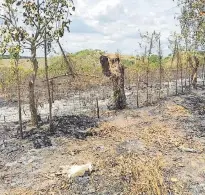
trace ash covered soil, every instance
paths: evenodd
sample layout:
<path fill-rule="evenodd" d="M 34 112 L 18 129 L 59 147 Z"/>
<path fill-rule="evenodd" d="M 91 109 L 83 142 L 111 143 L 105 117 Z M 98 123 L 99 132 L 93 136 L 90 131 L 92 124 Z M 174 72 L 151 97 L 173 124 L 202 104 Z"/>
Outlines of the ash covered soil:
<path fill-rule="evenodd" d="M 55 131 L 51 134 L 48 130 L 48 124 L 46 120 L 42 121 L 39 128 L 30 127 L 29 122 L 24 122 L 24 140 L 19 140 L 16 134 L 18 126 L 16 122 L 1 122 L 0 127 L 0 195 L 39 195 L 37 194 L 72 195 L 83 194 L 88 195 L 112 195 L 143 194 L 164 195 L 168 194 L 205 195 L 205 92 L 202 90 L 197 90 L 188 95 L 177 96 L 162 100 L 157 104 L 153 106 L 136 109 L 129 108 L 123 111 L 117 112 L 109 112 L 108 117 L 98 120 L 95 118 L 82 115 L 58 116 L 54 117 Z M 73 165 L 81 165 L 91 163 L 93 167 L 92 171 L 82 176 L 71 179 L 61 172 L 61 168 Z"/>

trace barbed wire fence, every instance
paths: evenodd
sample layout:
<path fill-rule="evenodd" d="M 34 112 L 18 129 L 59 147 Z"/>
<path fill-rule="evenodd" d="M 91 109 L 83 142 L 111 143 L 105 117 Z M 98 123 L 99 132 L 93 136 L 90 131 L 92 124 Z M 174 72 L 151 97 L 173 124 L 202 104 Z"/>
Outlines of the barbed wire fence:
<path fill-rule="evenodd" d="M 128 71 L 125 77 L 125 89 L 128 107 L 133 108 L 138 108 L 155 104 L 161 100 L 174 95 L 186 94 L 190 94 L 192 90 L 191 81 L 191 71 L 187 67 L 183 67 L 180 69 L 167 68 L 162 70 L 157 69 L 149 71 L 149 84 L 146 83 L 147 80 L 145 71 L 137 72 L 131 76 L 130 76 Z M 107 108 L 107 104 L 112 96 L 112 86 L 111 82 L 109 83 L 92 86 L 87 85 L 87 87 L 83 89 L 71 87 L 73 81 L 68 77 L 59 77 L 50 80 L 51 84 L 51 90 L 53 105 L 53 116 L 78 115 L 86 115 L 92 117 L 107 117 L 110 113 Z M 1 105 L 0 121 L 10 121 L 17 120 L 18 110 L 16 107 L 17 103 L 17 97 L 16 86 L 12 85 L 1 92 L 2 101 L 6 99 Z M 47 98 L 48 96 L 46 88 L 46 83 L 39 79 L 36 83 L 36 103 L 38 106 L 38 111 L 42 118 L 48 118 L 48 103 Z M 28 87 L 25 81 L 21 86 L 23 105 L 23 120 L 30 120 L 30 115 L 28 102 Z M 204 89 L 205 85 L 205 72 L 204 65 L 199 67 L 197 76 L 198 80 L 198 88 Z M 82 86 L 86 81 L 81 77 L 79 82 Z"/>

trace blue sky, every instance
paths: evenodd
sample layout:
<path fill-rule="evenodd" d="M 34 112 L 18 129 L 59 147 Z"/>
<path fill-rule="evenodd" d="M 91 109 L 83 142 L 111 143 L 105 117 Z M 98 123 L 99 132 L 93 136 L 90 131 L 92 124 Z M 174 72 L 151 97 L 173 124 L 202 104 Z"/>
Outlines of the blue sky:
<path fill-rule="evenodd" d="M 72 22 L 70 27 L 71 33 L 65 35 L 62 42 L 66 51 L 73 52 L 88 48 L 93 49 L 101 49 L 110 52 L 115 52 L 119 49 L 122 53 L 129 54 L 135 54 L 139 49 L 138 42 L 140 41 L 140 37 L 138 31 L 139 30 L 143 32 L 156 30 L 157 32 L 161 32 L 163 49 L 164 53 L 167 54 L 171 51 L 168 50 L 168 43 L 167 39 L 171 33 L 175 31 L 179 32 L 178 21 L 174 17 L 179 11 L 176 5 L 176 3 L 171 0 L 74 0 L 76 11 L 72 19 Z"/>

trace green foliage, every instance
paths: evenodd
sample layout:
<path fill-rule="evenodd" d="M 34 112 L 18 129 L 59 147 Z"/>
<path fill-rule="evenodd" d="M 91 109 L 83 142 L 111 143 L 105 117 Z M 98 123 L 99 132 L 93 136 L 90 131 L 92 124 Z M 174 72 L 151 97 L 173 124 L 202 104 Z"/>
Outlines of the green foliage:
<path fill-rule="evenodd" d="M 159 56 L 157 55 L 153 55 L 155 54 L 151 55 L 149 59 L 150 61 L 150 66 L 153 67 L 159 67 Z"/>
<path fill-rule="evenodd" d="M 12 57 L 9 55 L 0 55 L 0 59 L 10 59 Z"/>
<path fill-rule="evenodd" d="M 3 10 L 0 15 L 3 22 L 1 26 L 0 33 L 1 37 L 0 44 L 0 54 L 9 53 L 11 58 L 16 59 L 16 60 L 20 58 L 20 54 L 26 47 L 31 53 L 31 60 L 33 64 L 33 72 L 36 74 L 38 70 L 38 64 L 36 55 L 38 47 L 41 47 L 43 42 L 47 39 L 47 48 L 50 52 L 52 41 L 57 40 L 64 35 L 65 29 L 69 30 L 70 21 L 69 18 L 71 14 L 71 8 L 74 12 L 73 0 L 48 0 L 44 1 L 10 0 L 5 0 L 2 2 L 1 9 Z M 43 75 L 43 70 L 40 70 L 39 75 Z"/>
<path fill-rule="evenodd" d="M 205 46 L 205 39 L 204 35 L 205 31 L 205 22 L 204 24 L 205 18 L 205 6 L 204 1 L 200 0 L 177 0 L 178 4 L 181 9 L 181 14 L 178 18 L 180 22 L 182 31 L 182 35 L 185 39 L 188 46 L 195 50 L 201 47 L 204 48 Z"/>
<path fill-rule="evenodd" d="M 0 65 L 0 88 L 5 90 L 7 88 L 14 86 L 16 86 L 17 82 L 16 84 L 16 68 L 18 67 L 15 67 L 13 61 L 10 61 L 11 65 L 12 66 L 5 67 L 7 66 L 3 66 L 1 67 Z M 31 69 L 27 69 L 24 67 L 20 65 L 19 65 L 18 69 L 20 77 L 22 81 L 26 79 L 27 77 L 31 75 L 32 71 Z"/>
<path fill-rule="evenodd" d="M 97 49 L 95 50 L 90 49 L 87 49 L 77 52 L 76 53 L 71 55 L 71 56 L 76 57 L 80 58 L 78 57 L 84 58 L 88 56 L 94 56 L 92 57 L 97 56 L 99 56 L 105 53 L 105 52 L 102 51 Z"/>
<path fill-rule="evenodd" d="M 44 38 L 45 31 L 46 31 L 48 40 L 53 40 L 63 36 L 66 28 L 69 32 L 70 21 L 69 16 L 73 14 L 71 14 L 70 8 L 74 11 L 75 9 L 71 0 L 57 0 L 37 1 L 33 1 L 21 0 L 23 1 L 15 0 L 9 1 L 5 0 L 2 4 L 3 15 L 2 13 L 1 18 L 3 21 L 2 30 L 2 35 L 6 36 L 4 39 L 4 41 L 11 39 L 16 42 L 20 42 L 23 46 L 24 45 L 35 43 L 36 47 L 41 43 Z M 32 33 L 30 33 L 30 29 L 32 29 Z"/>
<path fill-rule="evenodd" d="M 14 71 L 14 67 L 0 67 L 0 85 L 1 89 L 5 90 L 8 87 L 16 83 L 15 80 L 16 82 Z"/>
<path fill-rule="evenodd" d="M 143 63 L 142 60 L 138 60 L 134 58 L 136 57 L 133 56 L 128 57 L 130 58 L 123 59 L 121 60 L 122 64 L 126 67 L 134 67 L 132 66 L 136 67 L 136 69 L 144 68 L 146 67 L 142 67 Z M 158 55 L 152 54 L 154 55 L 150 55 L 149 60 L 150 64 L 150 68 L 155 68 L 159 67 L 159 59 Z"/>
<path fill-rule="evenodd" d="M 125 67 L 129 67 L 134 65 L 135 63 L 135 59 L 132 58 L 132 57 L 129 59 L 122 59 L 121 62 Z"/>
<path fill-rule="evenodd" d="M 64 60 L 63 57 L 59 56 L 55 56 L 57 57 L 52 57 L 50 60 L 50 65 L 48 70 L 50 75 L 60 75 L 64 74 L 68 72 L 68 69 Z"/>
<path fill-rule="evenodd" d="M 97 74 L 101 73 L 101 67 L 99 61 L 100 56 L 105 53 L 106 52 L 104 52 L 100 50 L 96 50 L 86 49 L 87 50 L 83 50 L 71 55 L 70 56 L 73 61 L 74 62 L 76 71 L 81 73 L 92 74 Z"/>
<path fill-rule="evenodd" d="M 172 60 L 172 56 L 170 55 L 168 56 L 166 56 L 163 61 L 166 62 L 168 62 Z"/>

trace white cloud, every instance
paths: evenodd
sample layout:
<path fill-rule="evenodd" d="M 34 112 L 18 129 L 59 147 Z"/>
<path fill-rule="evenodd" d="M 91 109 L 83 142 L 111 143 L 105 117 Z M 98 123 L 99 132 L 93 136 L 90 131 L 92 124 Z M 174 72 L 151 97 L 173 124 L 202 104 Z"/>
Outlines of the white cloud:
<path fill-rule="evenodd" d="M 76 15 L 85 19 L 89 19 L 93 20 L 98 17 L 103 15 L 107 16 L 109 14 L 109 10 L 111 10 L 116 7 L 120 5 L 121 0 L 98 0 L 97 4 L 96 1 L 92 0 L 76 0 Z"/>
<path fill-rule="evenodd" d="M 164 48 L 168 53 L 167 46 L 167 39 L 171 32 L 180 30 L 176 25 L 177 21 L 173 18 L 178 9 L 176 3 L 171 0 L 99 0 L 74 0 L 76 10 L 72 19 L 72 23 L 70 27 L 71 33 L 67 33 L 63 39 L 63 44 L 66 51 L 72 52 L 88 48 L 106 50 L 110 52 L 114 52 L 118 49 L 125 53 L 132 53 L 136 50 L 138 50 L 138 42 L 140 41 L 140 37 L 138 31 L 144 32 L 148 31 L 151 32 L 154 30 L 161 32 Z"/>
<path fill-rule="evenodd" d="M 63 39 L 62 43 L 66 51 L 72 52 L 88 48 L 105 50 L 109 52 L 114 52 L 118 49 L 123 53 L 131 54 L 136 50 L 138 50 L 138 42 L 140 41 L 140 37 L 138 31 L 144 32 L 148 31 L 151 32 L 154 30 L 161 32 L 164 52 L 168 53 L 169 52 L 167 48 L 168 43 L 167 39 L 171 32 L 180 30 L 176 25 L 177 21 L 173 18 L 178 9 L 176 3 L 171 0 L 99 0 L 74 0 L 76 11 L 72 19 L 72 23 L 70 27 L 71 33 L 67 33 Z"/>
<path fill-rule="evenodd" d="M 174 18 L 175 13 L 178 11 L 176 3 L 170 0 L 128 0 L 130 1 L 124 0 L 75 0 L 76 12 L 73 21 L 78 20 L 73 30 L 71 24 L 71 33 L 66 35 L 65 40 L 69 41 L 69 44 L 64 44 L 68 51 L 74 51 L 86 48 L 99 49 L 103 49 L 113 53 L 118 49 L 125 53 L 132 53 L 137 50 L 138 44 L 140 38 L 138 32 L 139 28 L 141 32 L 151 31 L 155 30 L 162 33 L 162 41 L 166 48 L 167 39 L 171 32 L 178 31 L 179 27 L 176 26 L 177 22 Z M 78 29 L 78 34 L 74 32 Z M 92 32 L 88 33 L 89 28 Z M 82 22 L 87 25 L 81 25 Z M 167 53 L 169 51 L 165 48 Z"/>
<path fill-rule="evenodd" d="M 107 50 L 107 46 L 111 44 L 115 43 L 115 41 L 110 39 L 110 38 L 97 33 L 95 33 L 89 34 L 91 33 L 73 34 L 71 33 L 69 34 L 63 38 L 63 41 L 61 41 L 63 46 L 66 50 L 66 51 L 73 52 L 71 51 L 75 52 L 81 50 L 90 48 L 94 49 L 98 49 Z M 69 45 L 69 48 L 66 46 Z M 70 49 L 71 48 L 73 49 Z"/>
<path fill-rule="evenodd" d="M 3 0 L 0 0 L 0 15 L 3 15 L 4 14 L 4 10 L 1 5 L 3 4 Z"/>

